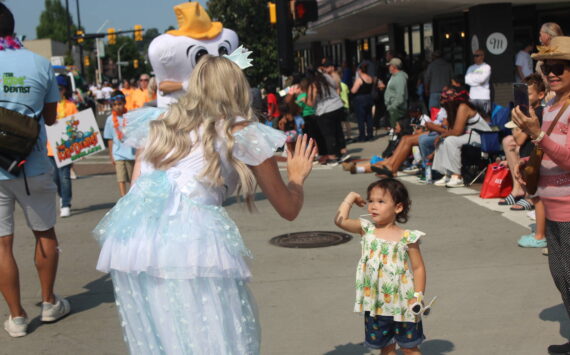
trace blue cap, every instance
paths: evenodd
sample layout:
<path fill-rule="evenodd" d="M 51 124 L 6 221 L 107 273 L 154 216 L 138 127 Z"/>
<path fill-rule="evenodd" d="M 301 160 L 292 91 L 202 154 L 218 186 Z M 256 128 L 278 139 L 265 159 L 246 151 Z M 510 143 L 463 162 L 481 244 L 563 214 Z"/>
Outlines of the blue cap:
<path fill-rule="evenodd" d="M 58 86 L 62 86 L 67 87 L 68 84 L 66 79 L 64 75 L 60 75 L 56 77 L 56 79 Z"/>

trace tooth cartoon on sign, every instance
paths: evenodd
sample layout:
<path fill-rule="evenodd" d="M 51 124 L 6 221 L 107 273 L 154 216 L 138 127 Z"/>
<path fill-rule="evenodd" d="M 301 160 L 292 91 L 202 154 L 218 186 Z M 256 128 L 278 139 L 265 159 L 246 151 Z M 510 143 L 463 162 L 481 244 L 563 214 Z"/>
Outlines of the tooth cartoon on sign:
<path fill-rule="evenodd" d="M 202 56 L 207 54 L 218 56 L 230 54 L 238 48 L 238 35 L 233 31 L 223 27 L 221 22 L 212 22 L 208 14 L 198 2 L 189 2 L 175 6 L 174 11 L 176 15 L 179 27 L 155 38 L 151 43 L 148 50 L 149 59 L 159 85 L 157 107 L 165 107 L 174 102 L 185 93 L 189 77 L 196 64 Z"/>

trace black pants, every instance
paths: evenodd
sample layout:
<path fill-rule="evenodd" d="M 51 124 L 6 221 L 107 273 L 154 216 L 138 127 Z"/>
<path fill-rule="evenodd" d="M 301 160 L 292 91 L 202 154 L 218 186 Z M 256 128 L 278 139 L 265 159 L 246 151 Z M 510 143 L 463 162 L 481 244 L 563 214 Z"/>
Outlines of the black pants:
<path fill-rule="evenodd" d="M 343 107 L 336 110 L 316 117 L 316 122 L 324 139 L 324 143 L 326 148 L 326 153 L 319 151 L 321 155 L 327 154 L 328 155 L 340 155 L 340 150 L 346 147 L 346 143 L 345 141 L 341 123 L 344 113 Z"/>
<path fill-rule="evenodd" d="M 305 121 L 304 128 L 304 132 L 309 136 L 307 137 L 312 138 L 316 145 L 319 153 L 319 155 L 327 154 L 326 151 L 326 147 L 325 142 L 320 130 L 316 121 L 316 117 L 317 116 L 313 115 L 302 117 Z"/>
<path fill-rule="evenodd" d="M 546 235 L 548 250 L 549 267 L 555 284 L 561 294 L 567 312 L 570 317 L 570 222 L 555 222 L 546 219 Z"/>
<path fill-rule="evenodd" d="M 372 111 L 373 101 L 371 95 L 358 95 L 354 97 L 353 102 L 354 108 L 357 118 L 359 134 L 358 138 L 360 141 L 369 140 L 373 138 L 373 126 Z"/>

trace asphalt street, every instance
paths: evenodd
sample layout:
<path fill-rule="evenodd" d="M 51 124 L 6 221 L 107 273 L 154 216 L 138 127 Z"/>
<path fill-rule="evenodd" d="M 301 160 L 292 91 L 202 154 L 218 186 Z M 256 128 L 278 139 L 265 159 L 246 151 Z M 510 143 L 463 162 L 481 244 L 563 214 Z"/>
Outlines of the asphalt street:
<path fill-rule="evenodd" d="M 516 246 L 517 237 L 528 232 L 529 221 L 524 212 L 512 212 L 496 207 L 496 200 L 486 201 L 479 199 L 476 190 L 466 188 L 454 190 L 416 184 L 416 177 L 405 177 L 413 203 L 407 228 L 425 231 L 422 248 L 427 270 L 427 298 L 439 297 L 431 315 L 423 321 L 427 338 L 422 347 L 423 354 L 545 355 L 548 344 L 563 343 L 570 334 L 570 324 L 548 270 L 547 258 L 536 249 L 524 249 Z M 367 185 L 376 179 L 373 174 L 350 175 L 339 167 L 323 167 L 317 166 L 307 180 L 305 202 L 302 213 L 294 222 L 287 222 L 278 216 L 261 193 L 256 194 L 258 212 L 250 215 L 241 204 L 229 201 L 227 209 L 239 226 L 245 241 L 255 256 L 250 264 L 253 274 L 251 287 L 257 301 L 262 329 L 262 353 L 273 355 L 357 355 L 370 353 L 363 346 L 363 317 L 352 312 L 355 270 L 360 252 L 358 235 L 347 243 L 330 247 L 311 249 L 280 248 L 268 243 L 271 238 L 284 233 L 303 231 L 339 231 L 332 221 L 337 207 L 350 190 L 364 194 Z M 33 236 L 26 226 L 21 210 L 17 209 L 15 250 L 20 269 L 23 303 L 32 320 L 29 336 L 13 340 L 4 331 L 0 332 L 0 354 L 127 354 L 109 276 L 95 270 L 99 247 L 89 232 L 119 197 L 112 167 L 104 154 L 76 164 L 81 178 L 73 181 L 72 217 L 58 220 L 56 228 L 62 251 L 56 292 L 70 300 L 74 312 L 58 323 L 46 325 L 39 322 L 40 291 L 32 260 L 34 247 Z M 350 145 L 351 155 L 367 157 L 382 150 L 386 143 L 385 138 L 370 142 Z M 7 306 L 1 301 L 0 315 L 7 318 Z M 366 212 L 354 210 L 353 216 Z"/>

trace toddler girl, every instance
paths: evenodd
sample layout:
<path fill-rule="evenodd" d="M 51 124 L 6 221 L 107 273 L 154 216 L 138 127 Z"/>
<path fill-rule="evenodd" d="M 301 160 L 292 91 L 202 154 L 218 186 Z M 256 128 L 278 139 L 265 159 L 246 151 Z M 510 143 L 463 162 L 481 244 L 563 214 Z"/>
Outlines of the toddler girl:
<path fill-rule="evenodd" d="M 411 202 L 408 196 L 408 192 L 403 184 L 396 179 L 388 178 L 373 182 L 367 189 L 367 202 L 357 192 L 350 192 L 339 206 L 335 220 L 336 225 L 349 232 L 361 234 L 362 254 L 357 267 L 355 312 L 364 312 L 365 320 L 365 344 L 369 347 L 381 350 L 381 355 L 396 355 L 396 342 L 405 354 L 421 354 L 418 346 L 425 339 L 420 315 L 427 309 L 422 302 L 426 279 L 426 275 L 418 240 L 425 233 L 415 230 L 404 230 L 395 223 L 406 223 Z M 358 220 L 349 218 L 349 213 L 353 203 L 362 208 L 366 205 L 372 222 L 362 218 Z"/>

